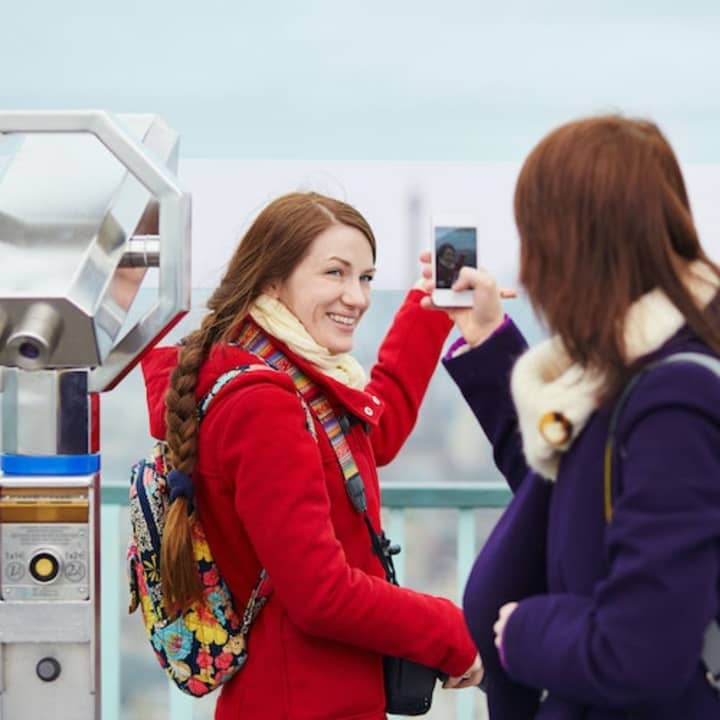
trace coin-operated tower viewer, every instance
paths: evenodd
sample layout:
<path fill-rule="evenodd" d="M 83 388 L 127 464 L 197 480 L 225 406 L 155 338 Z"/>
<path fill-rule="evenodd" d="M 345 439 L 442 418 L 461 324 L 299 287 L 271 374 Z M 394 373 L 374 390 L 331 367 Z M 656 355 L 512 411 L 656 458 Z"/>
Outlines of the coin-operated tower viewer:
<path fill-rule="evenodd" d="M 110 115 L 100 112 L 0 113 L 0 395 L 2 407 L 2 445 L 0 483 L 0 719 L 100 720 L 100 535 L 100 465 L 98 393 L 111 389 L 152 345 L 190 308 L 190 199 L 176 181 L 179 136 L 155 115 Z M 128 315 L 148 266 L 160 267 L 157 303 L 131 328 Z"/>

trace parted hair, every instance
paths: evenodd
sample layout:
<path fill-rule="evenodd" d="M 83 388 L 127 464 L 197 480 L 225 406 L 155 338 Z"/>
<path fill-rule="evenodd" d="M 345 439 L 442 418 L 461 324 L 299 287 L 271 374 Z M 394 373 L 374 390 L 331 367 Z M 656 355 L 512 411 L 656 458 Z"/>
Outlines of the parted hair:
<path fill-rule="evenodd" d="M 632 371 L 625 359 L 624 323 L 629 307 L 644 294 L 660 288 L 685 317 L 690 328 L 720 353 L 720 340 L 716 301 L 706 311 L 698 307 L 684 280 L 689 261 L 701 260 L 720 274 L 701 247 L 693 219 L 682 173 L 672 148 L 655 123 L 612 115 L 583 119 L 563 125 L 549 134 L 531 152 L 519 173 L 513 206 L 520 239 L 520 279 L 533 305 L 552 333 L 559 335 L 573 361 L 601 372 L 606 379 L 601 400 L 610 400 Z"/>
<path fill-rule="evenodd" d="M 371 245 L 374 261 L 376 254 L 376 242 L 370 226 L 360 213 L 348 204 L 318 193 L 289 193 L 276 199 L 261 211 L 241 240 L 219 285 L 208 300 L 208 311 L 199 328 L 184 339 L 165 399 L 169 467 L 192 476 L 196 465 L 198 429 L 196 386 L 200 369 L 214 344 L 232 340 L 247 315 L 252 304 L 270 284 L 285 281 L 306 255 L 314 239 L 333 225 L 344 225 L 360 230 Z M 166 601 L 171 611 L 182 610 L 201 595 L 201 584 L 193 560 L 191 530 L 195 515 L 185 498 L 179 497 L 170 505 L 163 534 L 160 569 Z"/>

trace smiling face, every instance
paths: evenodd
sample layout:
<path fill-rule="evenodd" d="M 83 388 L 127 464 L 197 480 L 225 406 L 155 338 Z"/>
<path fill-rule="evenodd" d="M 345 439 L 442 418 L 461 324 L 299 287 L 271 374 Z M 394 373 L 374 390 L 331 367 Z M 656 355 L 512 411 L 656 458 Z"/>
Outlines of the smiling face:
<path fill-rule="evenodd" d="M 370 303 L 370 285 L 375 272 L 372 248 L 366 236 L 357 229 L 344 225 L 334 224 L 319 234 L 313 241 L 307 253 L 285 281 L 275 284 L 268 292 L 286 305 L 302 324 L 314 340 L 334 354 L 352 351 L 354 331 Z"/>

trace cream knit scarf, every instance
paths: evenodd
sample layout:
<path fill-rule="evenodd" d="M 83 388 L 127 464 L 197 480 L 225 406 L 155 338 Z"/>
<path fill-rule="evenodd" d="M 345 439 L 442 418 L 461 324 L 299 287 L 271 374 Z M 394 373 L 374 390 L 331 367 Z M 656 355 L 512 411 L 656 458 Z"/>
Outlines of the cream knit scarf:
<path fill-rule="evenodd" d="M 511 389 L 518 416 L 525 457 L 530 466 L 548 479 L 555 480 L 562 454 L 567 451 L 598 405 L 598 393 L 603 378 L 596 372 L 581 367 L 571 361 L 560 339 L 554 336 L 525 352 L 516 363 L 512 371 Z M 630 307 L 625 322 L 626 360 L 630 363 L 660 347 L 685 324 L 685 319 L 661 290 L 654 290 L 641 297 Z M 700 261 L 689 265 L 687 285 L 701 307 L 705 307 L 718 291 L 719 283 L 712 269 Z"/>
<path fill-rule="evenodd" d="M 262 293 L 254 302 L 249 311 L 250 316 L 262 329 L 285 344 L 291 350 L 318 368 L 321 372 L 350 387 L 361 390 L 366 385 L 366 375 L 364 369 L 351 355 L 344 353 L 332 354 L 313 339 L 299 320 L 280 300 Z"/>

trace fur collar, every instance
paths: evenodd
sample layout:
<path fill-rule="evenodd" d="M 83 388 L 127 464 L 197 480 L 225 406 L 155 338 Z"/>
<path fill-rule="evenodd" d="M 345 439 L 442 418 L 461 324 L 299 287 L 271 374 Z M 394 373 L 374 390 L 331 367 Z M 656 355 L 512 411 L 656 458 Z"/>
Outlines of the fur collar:
<path fill-rule="evenodd" d="M 562 454 L 567 451 L 598 405 L 598 393 L 603 378 L 596 372 L 573 363 L 559 338 L 552 337 L 525 352 L 516 363 L 512 373 L 511 389 L 518 415 L 525 456 L 529 465 L 546 478 L 555 480 Z M 685 319 L 663 292 L 654 290 L 638 299 L 629 309 L 625 323 L 626 360 L 630 363 L 662 346 L 685 324 Z M 713 270 L 701 262 L 694 262 L 689 267 L 688 286 L 701 307 L 705 307 L 717 293 L 719 282 Z"/>

